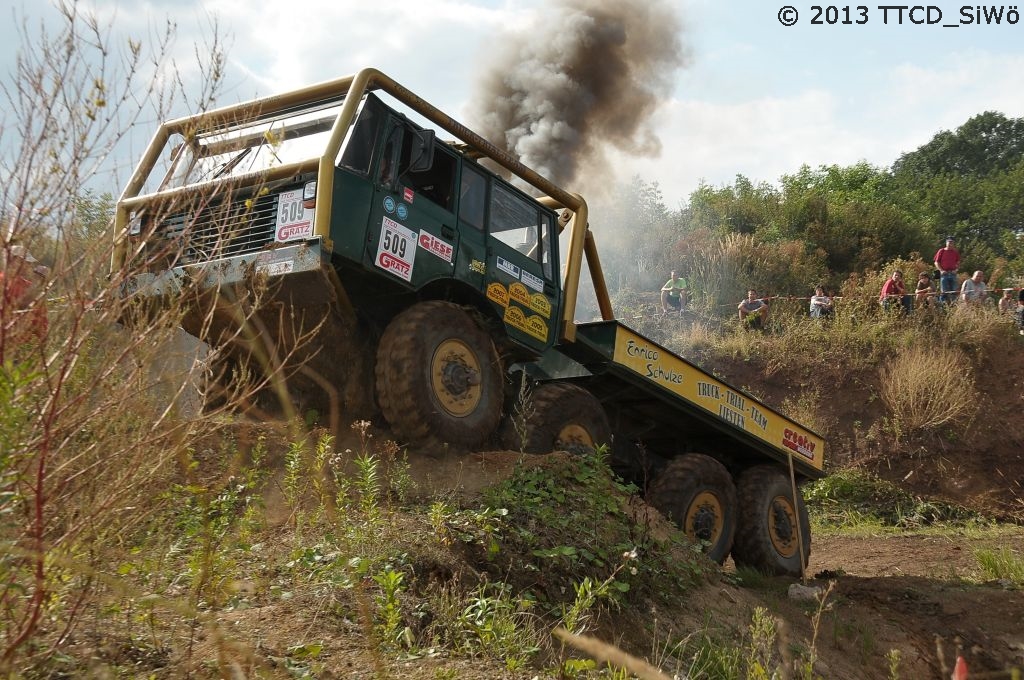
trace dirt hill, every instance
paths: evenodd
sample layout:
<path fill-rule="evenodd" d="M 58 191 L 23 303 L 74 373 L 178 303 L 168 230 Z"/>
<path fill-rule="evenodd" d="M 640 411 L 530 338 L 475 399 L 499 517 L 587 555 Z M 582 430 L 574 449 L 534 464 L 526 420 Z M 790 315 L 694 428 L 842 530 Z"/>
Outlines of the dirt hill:
<path fill-rule="evenodd" d="M 814 536 L 807 585 L 818 589 L 818 599 L 802 600 L 788 597 L 793 579 L 752 578 L 750 574 L 737 574 L 729 561 L 722 569 L 704 562 L 697 580 L 683 587 L 665 579 L 661 592 L 633 592 L 616 606 L 598 606 L 588 634 L 657 665 L 673 677 L 734 677 L 703 658 L 702 640 L 731 640 L 742 650 L 753 645 L 750 629 L 760 607 L 768 611 L 778 629 L 774 648 L 812 658 L 813 678 L 948 678 L 957 655 L 963 655 L 973 673 L 1024 666 L 1024 594 L 1007 582 L 984 582 L 974 551 L 1008 549 L 1024 555 L 1024 530 L 1003 530 L 996 533 L 975 532 L 884 536 Z M 466 659 L 451 649 L 422 650 L 412 658 L 383 654 L 356 612 L 344 615 L 346 595 L 327 595 L 312 584 L 297 585 L 287 601 L 254 594 L 250 606 L 217 617 L 243 649 L 252 649 L 253 661 L 281 665 L 293 658 L 296 640 L 316 640 L 318 655 L 306 663 L 292 662 L 317 677 L 429 680 L 436 678 L 546 678 L 535 665 L 511 670 L 485 655 Z M 438 548 L 436 533 L 424 522 L 421 508 L 388 512 L 387 541 L 400 540 L 415 577 L 405 597 L 424 602 L 430 589 L 443 587 L 466 592 L 493 578 L 535 589 L 546 579 L 528 572 L 509 573 L 509 566 L 533 564 L 531 556 L 515 554 L 514 542 L 501 541 L 502 557 L 493 562 L 470 544 Z M 573 457 L 562 454 L 529 457 L 507 450 L 435 457 L 412 452 L 409 471 L 423 500 L 438 499 L 462 508 L 482 508 L 481 493 L 525 467 L 541 465 L 553 473 L 573 464 Z M 653 510 L 635 498 L 626 502 L 637 528 L 676 541 L 685 540 Z M 272 542 L 291 543 L 293 515 L 280 496 L 270 493 L 268 513 L 277 523 Z M 539 618 L 540 637 L 553 645 L 550 618 Z M 969 488 L 989 490 L 980 495 L 986 500 L 995 486 L 978 482 Z M 338 443 L 339 450 L 359 446 L 355 437 Z M 214 654 L 216 640 L 210 640 L 204 653 Z M 925 468 L 927 459 L 918 458 L 917 469 Z M 544 533 L 544 527 L 531 525 L 530 531 Z M 676 560 L 696 559 L 679 553 Z M 556 514 L 573 511 L 554 507 Z"/>

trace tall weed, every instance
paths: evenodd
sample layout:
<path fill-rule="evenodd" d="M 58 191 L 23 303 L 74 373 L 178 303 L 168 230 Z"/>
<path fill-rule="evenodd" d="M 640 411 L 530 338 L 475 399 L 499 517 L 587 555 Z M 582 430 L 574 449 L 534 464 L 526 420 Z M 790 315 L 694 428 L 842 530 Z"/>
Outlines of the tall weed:
<path fill-rule="evenodd" d="M 970 421 L 979 409 L 971 364 L 963 352 L 947 347 L 931 347 L 911 346 L 890 360 L 880 371 L 880 396 L 889 409 L 897 435 L 910 436 L 948 425 L 960 425 Z"/>

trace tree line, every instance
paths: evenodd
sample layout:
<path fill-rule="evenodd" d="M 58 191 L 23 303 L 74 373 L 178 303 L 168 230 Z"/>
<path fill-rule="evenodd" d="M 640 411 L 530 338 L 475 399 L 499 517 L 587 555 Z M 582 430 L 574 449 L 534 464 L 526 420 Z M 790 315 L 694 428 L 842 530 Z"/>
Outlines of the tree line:
<path fill-rule="evenodd" d="M 754 182 L 740 174 L 727 186 L 700 185 L 679 210 L 666 207 L 659 184 L 634 177 L 609 211 L 594 212 L 608 284 L 612 292 L 658 288 L 672 268 L 683 270 L 703 303 L 711 308 L 736 303 L 748 287 L 775 295 L 809 295 L 817 283 L 839 292 L 849 279 L 872 276 L 896 261 L 919 261 L 930 270 L 933 255 L 948 234 L 954 236 L 963 257 L 961 273 L 981 269 L 989 275 L 989 287 L 1019 286 L 1024 272 L 1024 118 L 1009 118 L 1000 112 L 988 111 L 975 115 L 954 131 L 941 131 L 923 146 L 899 156 L 890 167 L 878 167 L 865 162 L 848 165 L 803 166 L 774 183 Z"/>

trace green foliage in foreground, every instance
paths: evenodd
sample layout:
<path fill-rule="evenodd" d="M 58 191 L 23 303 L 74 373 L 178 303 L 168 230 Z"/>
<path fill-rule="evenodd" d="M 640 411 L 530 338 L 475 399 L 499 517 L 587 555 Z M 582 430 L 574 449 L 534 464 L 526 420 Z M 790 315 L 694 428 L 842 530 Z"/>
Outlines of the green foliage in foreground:
<path fill-rule="evenodd" d="M 988 524 L 986 519 L 972 511 L 957 505 L 921 499 L 901 489 L 893 483 L 883 480 L 857 469 L 845 469 L 834 472 L 827 477 L 807 485 L 803 492 L 815 530 L 852 531 L 869 528 L 873 530 L 898 529 L 919 529 L 930 526 L 969 527 Z"/>

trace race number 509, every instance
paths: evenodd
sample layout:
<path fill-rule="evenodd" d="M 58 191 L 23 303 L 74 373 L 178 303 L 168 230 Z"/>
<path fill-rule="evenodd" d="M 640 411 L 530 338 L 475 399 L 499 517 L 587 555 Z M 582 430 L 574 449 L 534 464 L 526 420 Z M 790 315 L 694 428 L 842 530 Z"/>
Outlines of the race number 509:
<path fill-rule="evenodd" d="M 403 259 L 406 255 L 406 251 L 408 246 L 408 240 L 401 235 L 386 229 L 383 232 L 383 241 L 382 245 L 384 250 Z"/>

